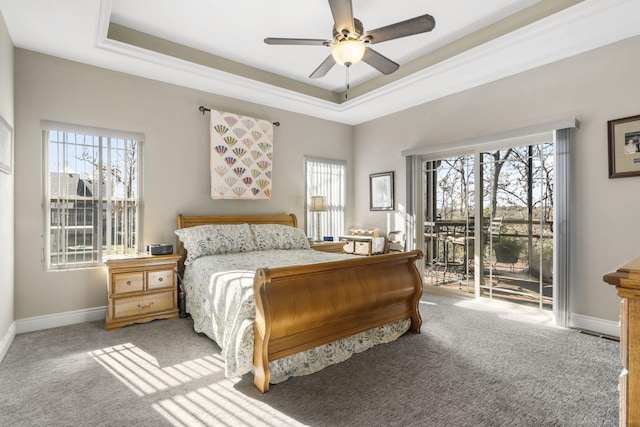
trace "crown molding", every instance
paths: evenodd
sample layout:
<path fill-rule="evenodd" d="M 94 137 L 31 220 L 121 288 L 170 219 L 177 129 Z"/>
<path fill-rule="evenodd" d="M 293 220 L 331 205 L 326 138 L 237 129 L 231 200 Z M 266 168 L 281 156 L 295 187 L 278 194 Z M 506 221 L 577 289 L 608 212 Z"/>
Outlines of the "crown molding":
<path fill-rule="evenodd" d="M 340 103 L 314 97 L 285 88 L 266 83 L 121 42 L 107 38 L 112 0 L 102 0 L 97 25 L 96 48 L 113 54 L 102 59 L 100 66 L 119 71 L 246 101 L 351 125 L 355 125 L 541 66 L 640 34 L 640 27 L 635 22 L 640 6 L 636 0 L 586 0 L 566 9 L 447 59 L 386 85 Z"/>

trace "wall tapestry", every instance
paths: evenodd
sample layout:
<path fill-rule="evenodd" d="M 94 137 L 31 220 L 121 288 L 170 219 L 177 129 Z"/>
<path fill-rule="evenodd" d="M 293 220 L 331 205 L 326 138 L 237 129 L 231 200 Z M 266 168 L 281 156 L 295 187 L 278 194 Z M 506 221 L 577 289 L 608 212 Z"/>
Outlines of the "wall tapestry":
<path fill-rule="evenodd" d="M 271 199 L 273 143 L 273 124 L 269 121 L 214 110 L 210 110 L 210 151 L 211 195 L 212 199 Z"/>

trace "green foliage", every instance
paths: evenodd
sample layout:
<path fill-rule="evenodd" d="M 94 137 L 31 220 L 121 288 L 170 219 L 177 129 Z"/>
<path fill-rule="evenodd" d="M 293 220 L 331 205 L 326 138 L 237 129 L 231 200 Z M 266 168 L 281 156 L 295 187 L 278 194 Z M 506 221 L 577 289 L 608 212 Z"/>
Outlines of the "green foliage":
<path fill-rule="evenodd" d="M 492 245 L 495 252 L 497 261 L 503 263 L 513 263 L 517 262 L 524 247 L 524 244 L 520 238 L 508 236 L 501 236 L 499 240 Z"/>
<path fill-rule="evenodd" d="M 545 242 L 542 248 L 542 268 L 540 268 L 540 259 L 541 261 L 540 249 L 536 247 L 533 251 L 533 254 L 530 261 L 530 270 L 533 275 L 539 276 L 541 271 L 543 279 L 548 280 L 552 280 L 553 270 L 553 242 Z"/>

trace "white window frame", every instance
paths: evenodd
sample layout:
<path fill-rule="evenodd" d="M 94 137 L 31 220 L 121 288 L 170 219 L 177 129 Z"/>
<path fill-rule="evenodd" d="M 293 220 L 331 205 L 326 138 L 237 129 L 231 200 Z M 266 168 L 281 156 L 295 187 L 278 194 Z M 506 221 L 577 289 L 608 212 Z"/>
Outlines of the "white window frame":
<path fill-rule="evenodd" d="M 105 256 L 139 253 L 142 240 L 142 167 L 144 135 L 140 133 L 99 128 L 48 121 L 41 121 L 43 144 L 43 216 L 44 238 L 43 259 L 45 270 L 71 270 L 101 266 Z M 68 154 L 59 155 L 58 160 L 66 163 L 51 171 L 50 134 L 56 132 L 65 139 L 72 135 L 78 135 L 90 138 L 99 145 L 96 170 L 112 170 L 117 160 L 111 158 L 111 154 L 126 152 L 129 148 L 115 147 L 116 144 L 128 145 L 131 141 L 136 143 L 136 155 L 133 181 L 135 185 L 132 197 L 112 197 L 108 195 L 118 191 L 112 179 L 94 179 L 97 172 L 75 171 L 69 164 Z M 79 214 L 74 211 L 67 215 L 68 204 L 78 202 L 93 202 L 94 207 L 91 216 L 92 233 L 91 239 L 94 243 L 91 251 L 86 251 L 81 261 L 71 260 L 68 248 L 54 250 L 52 243 L 52 234 L 66 246 L 70 235 L 75 235 L 79 233 L 65 228 L 65 219 Z M 52 173 L 58 173 L 58 180 L 76 179 L 84 185 L 91 181 L 91 196 L 66 195 L 67 189 L 61 189 L 57 196 L 51 193 Z M 111 241 L 112 232 L 102 233 L 103 225 L 111 231 L 120 227 L 111 218 L 120 218 L 111 209 L 118 203 L 128 209 L 133 209 L 135 213 L 120 216 L 128 219 L 124 230 L 130 230 L 123 245 L 118 245 L 119 241 Z M 59 221 L 55 226 L 59 231 L 54 232 L 52 228 L 52 212 L 57 214 Z M 53 197 L 59 200 L 60 208 L 52 207 Z M 81 226 L 74 224 L 76 228 L 87 228 L 85 216 Z M 70 142 L 59 142 L 61 148 L 66 149 L 65 145 Z M 57 262 L 52 262 L 52 256 L 58 254 Z M 95 212 L 105 212 L 105 216 L 97 214 Z M 105 242 L 103 246 L 103 233 Z"/>
<path fill-rule="evenodd" d="M 327 211 L 320 213 L 321 238 L 325 236 L 332 236 L 336 241 L 339 236 L 344 234 L 346 223 L 347 161 L 339 160 L 311 157 L 304 157 L 305 182 L 305 219 L 307 236 L 311 238 L 315 237 L 317 228 L 316 213 L 309 210 L 312 196 L 327 196 Z M 320 167 L 323 171 L 318 171 L 314 164 Z"/>

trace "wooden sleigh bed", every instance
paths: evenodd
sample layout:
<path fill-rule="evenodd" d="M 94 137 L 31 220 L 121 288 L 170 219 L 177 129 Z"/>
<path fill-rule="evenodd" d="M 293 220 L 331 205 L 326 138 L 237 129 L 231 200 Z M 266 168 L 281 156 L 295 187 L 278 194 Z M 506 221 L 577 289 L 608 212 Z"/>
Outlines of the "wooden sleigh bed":
<path fill-rule="evenodd" d="M 409 332 L 420 333 L 421 321 L 418 306 L 422 291 L 422 281 L 415 264 L 422 256 L 421 250 L 367 257 L 354 257 L 323 263 L 271 268 L 258 268 L 253 279 L 253 289 L 255 300 L 255 309 L 253 357 L 254 385 L 263 393 L 268 391 L 271 377 L 269 362 L 403 319 L 410 319 Z M 177 215 L 178 230 L 208 224 L 276 224 L 297 227 L 297 220 L 294 214 L 284 215 L 242 216 L 195 216 Z M 180 277 L 184 277 L 184 262 L 188 254 L 182 242 L 178 239 L 178 253 L 183 256 L 179 264 Z"/>

